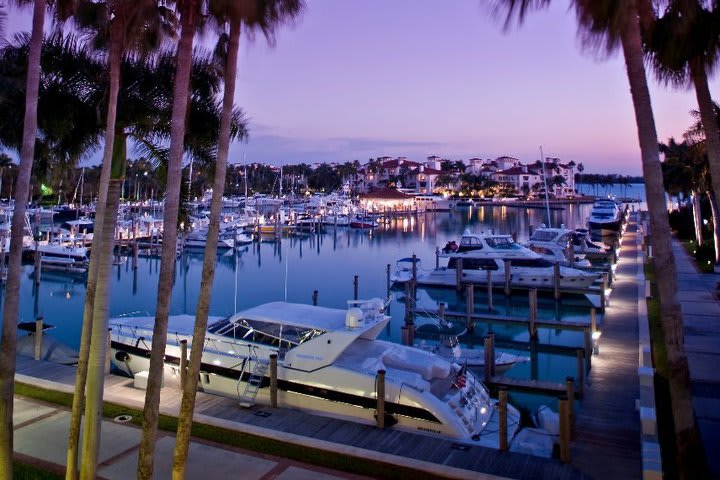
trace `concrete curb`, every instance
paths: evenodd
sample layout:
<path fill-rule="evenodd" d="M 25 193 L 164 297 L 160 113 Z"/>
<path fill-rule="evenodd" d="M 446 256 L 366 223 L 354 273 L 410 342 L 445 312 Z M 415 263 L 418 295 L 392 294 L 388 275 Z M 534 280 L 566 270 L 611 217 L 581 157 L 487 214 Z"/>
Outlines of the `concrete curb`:
<path fill-rule="evenodd" d="M 642 474 L 643 480 L 661 480 L 663 475 L 662 466 L 661 450 L 657 434 L 657 422 L 655 408 L 654 370 L 652 355 L 647 307 L 647 300 L 649 294 L 644 273 L 644 266 L 647 260 L 645 253 L 642 248 L 645 231 L 644 225 L 639 223 L 636 239 L 637 250 L 636 255 L 639 264 L 637 277 L 638 297 L 638 363 L 638 373 L 640 388 L 640 397 L 638 401 L 638 410 L 641 424 L 642 460 Z"/>

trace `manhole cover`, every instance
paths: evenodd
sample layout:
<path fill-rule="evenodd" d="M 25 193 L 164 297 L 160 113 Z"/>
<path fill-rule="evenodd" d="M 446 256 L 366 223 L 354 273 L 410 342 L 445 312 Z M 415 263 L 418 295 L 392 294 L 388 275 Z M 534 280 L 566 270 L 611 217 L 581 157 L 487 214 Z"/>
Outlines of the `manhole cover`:
<path fill-rule="evenodd" d="M 115 416 L 113 420 L 118 423 L 124 423 L 128 422 L 132 420 L 132 416 L 125 414 Z"/>

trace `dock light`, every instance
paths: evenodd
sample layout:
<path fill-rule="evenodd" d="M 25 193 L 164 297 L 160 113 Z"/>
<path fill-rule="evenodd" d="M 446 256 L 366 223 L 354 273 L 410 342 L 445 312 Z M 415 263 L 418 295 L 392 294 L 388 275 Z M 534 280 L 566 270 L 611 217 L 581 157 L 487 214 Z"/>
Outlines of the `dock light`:
<path fill-rule="evenodd" d="M 217 365 L 221 365 L 221 361 L 219 359 L 215 359 L 214 361 L 213 359 L 213 364 Z"/>
<path fill-rule="evenodd" d="M 599 340 L 601 336 L 601 331 L 598 330 L 592 333 L 592 343 L 593 355 L 598 355 L 599 353 Z"/>

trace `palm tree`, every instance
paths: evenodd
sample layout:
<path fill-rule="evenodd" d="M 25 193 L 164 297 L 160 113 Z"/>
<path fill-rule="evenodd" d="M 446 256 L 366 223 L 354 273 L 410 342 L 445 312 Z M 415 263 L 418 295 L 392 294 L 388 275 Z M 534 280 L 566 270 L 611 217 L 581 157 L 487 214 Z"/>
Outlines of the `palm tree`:
<path fill-rule="evenodd" d="M 687 0 L 682 2 L 670 2 L 660 18 L 656 19 L 647 30 L 646 39 L 646 50 L 656 76 L 659 80 L 674 87 L 684 87 L 690 84 L 694 86 L 698 103 L 701 122 L 706 135 L 705 141 L 712 187 L 712 192 L 720 192 L 720 131 L 708 85 L 708 70 L 712 70 L 717 62 L 720 54 L 720 6 L 714 1 L 710 10 L 705 6 L 707 2 L 700 2 L 696 0 Z M 720 264 L 720 247 L 716 245 L 716 264 Z M 715 236 L 720 236 L 716 227 Z M 718 219 L 714 218 L 716 226 Z"/>
<path fill-rule="evenodd" d="M 224 76 L 225 81 L 222 117 L 220 128 L 219 141 L 209 227 L 202 273 L 201 288 L 198 304 L 190 356 L 190 363 L 183 391 L 173 461 L 173 479 L 184 479 L 192 425 L 192 420 L 209 310 L 211 288 L 214 278 L 220 215 L 224 190 L 228 152 L 231 135 L 231 122 L 237 72 L 237 61 L 242 23 L 250 36 L 255 31 L 261 31 L 266 38 L 272 42 L 277 27 L 283 22 L 297 17 L 304 7 L 302 0 L 280 0 L 272 2 L 253 0 L 238 2 L 218 0 L 210 3 L 210 10 L 220 25 L 229 24 L 229 33 L 226 38 L 221 37 L 221 44 L 226 44 Z"/>
<path fill-rule="evenodd" d="M 122 59 L 127 52 L 146 51 L 157 47 L 163 33 L 172 29 L 173 21 L 168 9 L 152 0 L 117 0 L 104 2 L 82 1 L 74 18 L 79 29 L 90 32 L 94 48 L 108 51 L 109 89 L 105 127 L 106 131 L 96 213 L 94 254 L 90 264 L 81 335 L 81 345 L 71 419 L 66 476 L 70 479 L 77 477 L 77 452 L 83 397 L 87 399 L 85 403 L 85 434 L 83 438 L 83 456 L 81 477 L 94 479 L 99 448 L 107 327 L 109 304 L 109 277 L 111 268 L 114 228 L 119 200 L 119 189 L 124 179 L 125 151 L 125 138 L 115 142 L 117 109 Z M 108 197 L 117 194 L 118 199 Z"/>
<path fill-rule="evenodd" d="M 684 347 L 682 316 L 677 296 L 677 272 L 670 239 L 670 230 L 657 146 L 657 136 L 645 70 L 641 33 L 641 19 L 645 22 L 651 9 L 650 0 L 572 0 L 585 45 L 603 48 L 609 53 L 621 46 L 623 53 L 634 107 L 645 182 L 651 229 L 651 240 L 654 248 L 655 258 L 654 262 L 662 312 L 662 328 L 667 348 L 668 362 L 668 376 L 678 450 L 678 464 L 681 475 L 687 478 L 701 478 L 706 476 L 706 465 L 698 432 L 695 426 L 688 362 Z M 516 12 L 522 20 L 529 9 L 547 6 L 551 0 L 504 0 L 497 4 L 508 12 L 507 23 Z"/>
<path fill-rule="evenodd" d="M 160 390 L 164 367 L 164 357 L 167 338 L 167 328 L 175 263 L 178 219 L 185 131 L 194 36 L 199 18 L 201 1 L 197 0 L 186 0 L 180 4 L 181 12 L 181 31 L 177 54 L 177 63 L 173 93 L 170 144 L 167 173 L 166 192 L 163 213 L 163 240 L 158 287 L 158 293 L 147 388 L 143 414 L 142 434 L 139 452 L 137 476 L 139 480 L 148 480 L 152 479 L 155 444 L 158 426 L 159 414 Z"/>
<path fill-rule="evenodd" d="M 15 357 L 20 286 L 22 246 L 26 208 L 29 192 L 29 187 L 37 129 L 37 105 L 40 74 L 40 58 L 45 16 L 45 0 L 34 0 L 32 27 L 26 82 L 26 95 L 22 144 L 20 155 L 20 167 L 16 181 L 15 198 L 15 206 L 12 220 L 10 238 L 10 251 L 8 261 L 8 276 L 5 292 L 3 314 L 2 337 L 0 345 L 0 426 L 0 477 L 12 478 L 13 434 L 13 414 L 14 380 L 16 361 Z"/>
<path fill-rule="evenodd" d="M 698 155 L 702 155 L 707 147 L 705 140 L 706 134 L 699 110 L 694 110 L 689 113 L 697 120 L 684 134 L 686 141 L 692 144 Z M 707 188 L 707 192 L 711 209 L 713 221 L 713 235 L 715 248 L 716 264 L 720 263 L 720 212 L 717 205 L 717 196 L 712 188 Z M 720 123 L 720 106 L 715 102 L 713 102 L 713 111 L 717 122 Z M 707 182 L 707 177 L 703 177 L 703 181 Z"/>

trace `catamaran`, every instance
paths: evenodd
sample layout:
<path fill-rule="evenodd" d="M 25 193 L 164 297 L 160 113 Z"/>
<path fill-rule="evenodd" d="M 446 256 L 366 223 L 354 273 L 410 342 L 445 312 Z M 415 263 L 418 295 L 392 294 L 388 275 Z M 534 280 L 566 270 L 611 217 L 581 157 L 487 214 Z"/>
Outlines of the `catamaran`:
<path fill-rule="evenodd" d="M 378 371 L 385 370 L 386 426 L 446 437 L 494 448 L 498 447 L 498 416 L 495 412 L 495 403 L 482 383 L 468 368 L 423 350 L 376 339 L 391 319 L 383 313 L 384 305 L 381 299 L 367 301 L 350 301 L 347 310 L 281 302 L 268 303 L 222 318 L 212 318 L 203 352 L 199 387 L 206 392 L 237 398 L 243 406 L 269 402 L 269 374 L 270 355 L 276 354 L 278 359 L 277 373 L 278 405 L 365 423 L 375 423 Z M 112 319 L 112 361 L 117 368 L 132 376 L 148 369 L 154 317 L 136 317 Z M 165 359 L 165 378 L 178 375 L 181 340 L 192 343 L 193 315 L 171 316 Z M 519 427 L 520 413 L 508 404 L 508 437 L 512 440 Z"/>

